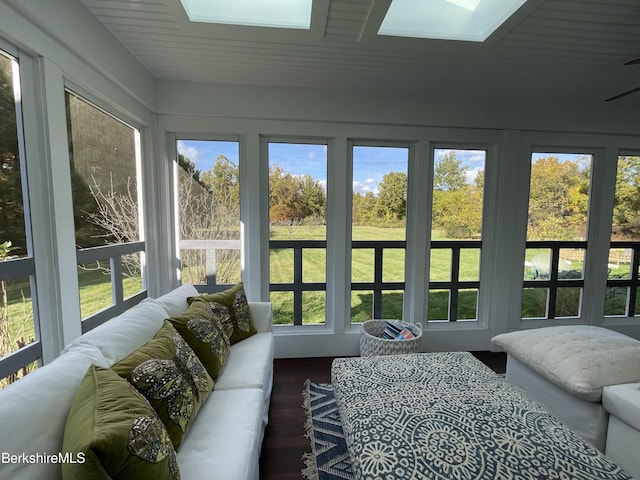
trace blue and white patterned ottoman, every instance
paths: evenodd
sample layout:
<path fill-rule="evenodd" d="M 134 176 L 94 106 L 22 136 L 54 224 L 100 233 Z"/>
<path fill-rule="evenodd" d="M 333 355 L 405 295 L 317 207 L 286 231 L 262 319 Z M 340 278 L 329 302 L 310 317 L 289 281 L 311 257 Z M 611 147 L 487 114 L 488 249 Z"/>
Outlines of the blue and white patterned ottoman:
<path fill-rule="evenodd" d="M 332 366 L 332 380 L 356 479 L 414 479 L 534 479 L 626 479 L 631 478 L 590 445 L 467 352 L 445 352 L 439 353 L 335 359 Z"/>

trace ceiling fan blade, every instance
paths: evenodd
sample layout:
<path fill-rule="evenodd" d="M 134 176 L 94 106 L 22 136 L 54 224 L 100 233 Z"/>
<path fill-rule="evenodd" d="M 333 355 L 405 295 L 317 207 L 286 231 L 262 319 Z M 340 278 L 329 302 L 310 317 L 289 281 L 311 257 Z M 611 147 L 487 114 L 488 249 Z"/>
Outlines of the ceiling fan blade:
<path fill-rule="evenodd" d="M 609 98 L 605 100 L 607 102 L 615 100 L 626 96 L 634 93 L 640 91 L 640 86 L 622 93 Z"/>
<path fill-rule="evenodd" d="M 640 58 L 637 59 L 633 60 L 632 60 L 625 63 L 624 65 L 639 65 L 640 63 Z"/>

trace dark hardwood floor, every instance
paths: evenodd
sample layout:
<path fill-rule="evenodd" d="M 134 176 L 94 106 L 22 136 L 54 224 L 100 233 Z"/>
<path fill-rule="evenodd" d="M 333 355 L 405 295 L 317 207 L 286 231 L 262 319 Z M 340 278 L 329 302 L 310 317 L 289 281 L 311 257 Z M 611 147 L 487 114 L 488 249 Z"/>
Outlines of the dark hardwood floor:
<path fill-rule="evenodd" d="M 308 379 L 314 382 L 330 382 L 330 371 L 333 357 L 324 357 L 320 358 L 288 359 L 275 359 L 274 364 L 274 382 L 270 405 L 269 422 L 265 432 L 260 461 L 260 479 L 265 480 L 298 480 L 302 478 L 301 472 L 304 467 L 303 454 L 311 451 L 309 441 L 305 436 L 304 426 L 307 419 L 302 396 L 304 382 Z M 476 357 L 498 373 L 504 373 L 506 365 L 506 357 L 505 353 L 485 352 L 473 352 Z"/>

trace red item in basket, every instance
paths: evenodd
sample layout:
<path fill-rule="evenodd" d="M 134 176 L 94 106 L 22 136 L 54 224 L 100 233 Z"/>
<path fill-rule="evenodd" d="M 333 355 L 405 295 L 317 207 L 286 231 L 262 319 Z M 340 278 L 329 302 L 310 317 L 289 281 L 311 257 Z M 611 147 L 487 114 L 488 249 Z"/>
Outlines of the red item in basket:
<path fill-rule="evenodd" d="M 414 338 L 415 338 L 415 336 L 412 331 L 407 328 L 405 328 L 396 336 L 397 340 L 408 340 Z"/>

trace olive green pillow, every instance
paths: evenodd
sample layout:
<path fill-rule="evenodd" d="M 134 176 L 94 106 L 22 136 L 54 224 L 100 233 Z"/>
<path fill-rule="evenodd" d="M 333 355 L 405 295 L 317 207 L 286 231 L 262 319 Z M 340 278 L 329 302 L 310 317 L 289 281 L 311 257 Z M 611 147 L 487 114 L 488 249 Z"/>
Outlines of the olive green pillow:
<path fill-rule="evenodd" d="M 172 480 L 180 478 L 175 449 L 163 423 L 149 403 L 131 384 L 111 370 L 91 365 L 79 386 L 68 416 L 63 439 L 63 452 L 72 453 L 76 463 L 62 463 L 62 472 L 64 480 L 123 479 L 142 479 L 147 478 Z"/>
<path fill-rule="evenodd" d="M 190 305 L 196 302 L 215 302 L 223 305 L 229 308 L 233 325 L 233 331 L 230 338 L 230 343 L 233 344 L 250 336 L 257 333 L 251 315 L 245 292 L 243 287 L 243 283 L 240 283 L 225 291 L 211 294 L 206 294 L 195 297 L 187 298 Z"/>
<path fill-rule="evenodd" d="M 213 387 L 213 381 L 192 349 L 167 320 L 152 340 L 112 367 L 117 374 L 125 378 L 139 391 L 144 395 L 156 411 L 166 427 L 175 447 L 178 448 L 201 406 Z"/>
<path fill-rule="evenodd" d="M 191 347 L 200 360 L 211 377 L 215 381 L 219 376 L 230 349 L 230 332 L 234 331 L 229 309 L 225 306 L 216 302 L 205 302 L 199 301 L 192 303 L 184 314 L 169 319 L 170 322 Z"/>

